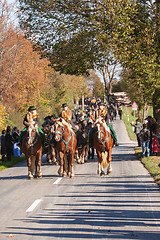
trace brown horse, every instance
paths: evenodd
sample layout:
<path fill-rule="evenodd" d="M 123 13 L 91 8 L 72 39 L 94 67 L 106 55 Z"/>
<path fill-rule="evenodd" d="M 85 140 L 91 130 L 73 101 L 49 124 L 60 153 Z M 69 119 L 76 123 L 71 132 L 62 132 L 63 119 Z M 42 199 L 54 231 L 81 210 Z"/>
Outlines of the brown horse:
<path fill-rule="evenodd" d="M 28 172 L 28 178 L 31 179 L 33 178 L 34 170 L 35 172 L 35 177 L 37 177 L 41 178 L 42 176 L 41 166 L 42 150 L 42 141 L 37 129 L 32 127 L 28 127 L 26 134 L 24 136 L 23 141 L 22 139 L 21 151 L 24 153 L 27 160 Z M 37 169 L 38 167 L 39 169 L 39 170 Z"/>
<path fill-rule="evenodd" d="M 97 154 L 98 160 L 98 174 L 103 175 L 105 175 L 104 169 L 108 164 L 107 174 L 110 174 L 112 171 L 111 163 L 112 159 L 111 153 L 112 155 L 113 141 L 108 127 L 105 122 L 104 124 L 101 119 L 100 117 L 95 123 L 95 132 L 93 138 L 93 144 Z"/>
<path fill-rule="evenodd" d="M 68 174 L 71 178 L 74 177 L 74 173 L 73 169 L 74 163 L 74 158 L 77 142 L 76 136 L 75 134 L 69 125 L 64 119 L 60 118 L 56 120 L 55 121 L 55 122 L 51 129 L 51 133 L 53 134 L 54 139 L 56 142 L 56 149 L 58 150 L 60 159 L 60 167 L 58 171 L 59 175 L 65 176 Z"/>

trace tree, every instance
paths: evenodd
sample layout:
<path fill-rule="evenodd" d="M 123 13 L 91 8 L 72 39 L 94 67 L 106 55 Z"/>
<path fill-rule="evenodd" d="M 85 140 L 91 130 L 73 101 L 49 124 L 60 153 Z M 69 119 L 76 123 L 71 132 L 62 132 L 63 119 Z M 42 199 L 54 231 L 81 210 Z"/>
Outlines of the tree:
<path fill-rule="evenodd" d="M 66 42 L 66 46 L 72 46 L 67 44 L 73 42 L 75 38 L 81 42 L 80 48 L 86 50 L 85 55 L 89 52 L 89 45 L 93 50 L 89 56 L 89 59 L 83 58 L 84 62 L 77 65 L 78 58 L 82 51 L 75 51 L 74 43 L 72 48 L 75 57 L 69 54 L 70 59 L 73 58 L 78 68 L 82 67 L 81 73 L 87 72 L 85 66 L 90 67 L 94 66 L 102 60 L 106 52 L 111 51 L 115 59 L 118 59 L 124 69 L 130 70 L 131 78 L 134 82 L 135 87 L 143 89 L 143 94 L 148 101 L 152 98 L 155 116 L 160 116 L 159 105 L 160 102 L 158 94 L 160 89 L 160 78 L 159 74 L 160 70 L 159 58 L 160 28 L 159 0 L 156 1 L 156 5 L 152 0 L 146 1 L 142 0 L 132 1 L 128 0 L 124 1 L 123 0 L 107 1 L 102 0 L 98 1 L 94 0 L 90 1 L 71 0 L 66 2 L 62 0 L 58 1 L 29 1 L 25 4 L 26 1 L 20 0 L 21 8 L 24 17 L 21 18 L 23 27 L 27 30 L 28 35 L 32 38 L 37 34 L 38 38 L 34 38 L 36 43 L 45 51 L 45 55 L 50 59 L 54 53 L 53 49 L 60 47 L 63 51 L 62 44 Z M 65 56 L 61 55 L 65 61 L 59 61 L 58 66 L 63 70 L 70 67 L 66 65 L 66 53 Z M 81 37 L 85 32 L 90 33 L 90 41 L 80 41 Z M 47 28 L 54 29 L 54 31 L 46 31 Z M 71 73 L 75 72 L 79 73 L 77 70 Z M 84 65 L 89 62 L 89 65 Z"/>
<path fill-rule="evenodd" d="M 96 97 L 101 98 L 102 102 L 104 100 L 105 90 L 104 84 L 103 83 L 100 79 L 100 75 L 99 77 L 97 71 L 91 70 L 90 69 L 89 76 L 87 78 L 87 82 L 89 86 L 89 88 L 91 91 L 93 96 Z"/>

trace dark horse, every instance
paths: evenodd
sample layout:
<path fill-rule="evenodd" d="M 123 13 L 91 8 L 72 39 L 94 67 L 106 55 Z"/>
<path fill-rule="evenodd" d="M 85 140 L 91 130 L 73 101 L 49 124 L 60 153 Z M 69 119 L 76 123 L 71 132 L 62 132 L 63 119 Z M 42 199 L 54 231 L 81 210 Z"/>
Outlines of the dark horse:
<path fill-rule="evenodd" d="M 55 140 L 54 142 L 52 138 L 51 140 L 50 130 L 51 126 L 52 125 L 46 124 L 42 127 L 44 128 L 42 129 L 46 136 L 47 142 L 48 142 L 48 146 L 46 154 L 47 161 L 50 163 L 52 163 L 52 162 L 57 165 L 58 165 L 57 158 L 57 153 L 55 149 Z"/>
<path fill-rule="evenodd" d="M 104 170 L 104 169 L 108 164 L 107 174 L 110 174 L 112 171 L 111 163 L 112 159 L 111 153 L 112 155 L 113 141 L 110 132 L 109 127 L 106 125 L 107 124 L 102 122 L 101 118 L 95 122 L 95 132 L 93 138 L 93 143 L 94 147 L 96 150 L 98 161 L 98 174 L 103 175 L 105 175 Z"/>
<path fill-rule="evenodd" d="M 37 177 L 41 178 L 42 176 L 41 166 L 42 150 L 42 141 L 37 129 L 32 127 L 28 127 L 26 134 L 24 136 L 23 141 L 22 139 L 21 151 L 24 153 L 27 160 L 28 172 L 28 178 L 31 179 L 33 178 L 34 170 L 35 172 L 35 177 Z"/>
<path fill-rule="evenodd" d="M 74 164 L 74 158 L 77 142 L 76 136 L 75 134 L 69 125 L 64 119 L 60 118 L 56 120 L 55 121 L 55 122 L 51 129 L 51 133 L 53 134 L 54 139 L 56 142 L 56 148 L 59 153 L 60 161 L 60 167 L 58 171 L 59 175 L 65 176 L 68 174 L 71 178 L 74 177 L 74 172 L 73 168 Z"/>
<path fill-rule="evenodd" d="M 80 147 L 77 147 L 76 152 L 77 163 L 80 164 L 80 163 L 85 164 L 83 163 L 87 162 L 87 158 L 89 145 L 89 128 L 83 124 L 82 120 L 81 122 L 78 122 L 78 126 L 77 124 L 79 130 L 77 134 L 77 137 L 79 137 L 80 145 Z"/>

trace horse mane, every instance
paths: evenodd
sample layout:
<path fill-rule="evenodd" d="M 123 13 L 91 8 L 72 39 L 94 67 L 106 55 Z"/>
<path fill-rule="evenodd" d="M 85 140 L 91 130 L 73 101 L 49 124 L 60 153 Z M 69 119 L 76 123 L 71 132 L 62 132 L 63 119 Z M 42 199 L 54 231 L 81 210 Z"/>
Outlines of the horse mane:
<path fill-rule="evenodd" d="M 102 118 L 100 117 L 98 118 L 97 118 L 94 124 L 96 125 L 98 123 L 102 123 L 103 125 Z"/>
<path fill-rule="evenodd" d="M 63 127 L 64 126 L 66 126 L 73 134 L 74 132 L 70 124 L 66 122 L 63 118 L 58 118 L 57 121 L 58 124 Z"/>

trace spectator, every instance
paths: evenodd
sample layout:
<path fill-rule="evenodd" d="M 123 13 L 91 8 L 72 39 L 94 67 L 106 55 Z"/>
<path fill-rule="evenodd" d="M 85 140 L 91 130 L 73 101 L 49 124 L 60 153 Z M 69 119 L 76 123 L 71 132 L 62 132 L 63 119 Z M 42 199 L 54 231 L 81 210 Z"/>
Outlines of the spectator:
<path fill-rule="evenodd" d="M 122 107 L 120 106 L 118 110 L 118 113 L 121 121 L 122 118 Z"/>
<path fill-rule="evenodd" d="M 18 141 L 19 136 L 18 129 L 19 128 L 15 127 L 14 126 L 12 135 L 14 139 L 14 143 L 17 143 Z"/>
<path fill-rule="evenodd" d="M 11 134 L 11 127 L 9 126 L 7 126 L 7 129 L 5 137 L 5 141 L 6 151 L 7 157 L 7 161 L 11 161 L 11 157 L 13 154 L 13 149 L 14 139 Z"/>
<path fill-rule="evenodd" d="M 157 135 L 158 125 L 157 120 L 154 118 L 153 117 L 150 128 L 151 138 L 152 139 L 151 142 L 152 144 L 150 145 L 152 145 L 150 149 L 150 153 L 157 154 L 159 151 L 160 153 L 159 143 Z"/>
<path fill-rule="evenodd" d="M 20 157 L 22 154 L 19 147 L 17 143 L 18 143 L 19 135 L 19 131 L 17 127 L 14 127 L 13 130 L 12 136 L 14 140 L 13 151 L 14 156 L 16 156 Z"/>
<path fill-rule="evenodd" d="M 116 107 L 114 107 L 114 108 L 114 118 L 116 121 L 117 111 Z"/>
<path fill-rule="evenodd" d="M 143 128 L 140 132 L 140 136 L 142 147 L 142 158 L 146 157 L 145 156 L 145 150 L 147 153 L 147 157 L 149 157 L 150 153 L 149 145 L 150 141 L 150 130 L 146 127 L 148 126 L 148 122 L 149 121 L 145 120 L 144 119 Z"/>
<path fill-rule="evenodd" d="M 6 131 L 4 130 L 2 130 L 1 141 L 1 148 L 2 162 L 6 161 L 5 160 L 6 151 L 5 142 L 5 137 Z"/>
<path fill-rule="evenodd" d="M 134 133 L 135 133 L 137 137 L 138 147 L 141 147 L 141 143 L 140 136 L 139 135 L 142 127 L 140 122 L 139 119 L 137 119 L 135 124 L 131 124 L 133 123 L 130 124 L 136 129 L 134 129 Z"/>
<path fill-rule="evenodd" d="M 148 122 L 148 126 L 147 127 L 150 131 L 151 132 L 152 118 L 152 116 L 148 116 L 146 119 Z M 152 137 L 150 133 L 150 144 L 149 142 L 150 153 L 152 153 Z"/>

